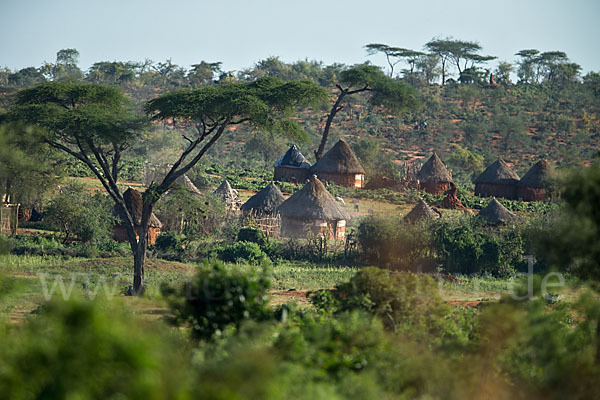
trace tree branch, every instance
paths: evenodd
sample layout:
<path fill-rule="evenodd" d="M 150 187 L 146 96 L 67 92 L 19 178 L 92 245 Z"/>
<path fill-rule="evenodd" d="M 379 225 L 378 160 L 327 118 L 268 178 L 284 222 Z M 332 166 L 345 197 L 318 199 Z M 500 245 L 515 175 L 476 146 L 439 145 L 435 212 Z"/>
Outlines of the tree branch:
<path fill-rule="evenodd" d="M 183 175 L 197 163 L 213 144 L 217 141 L 224 131 L 225 129 L 231 122 L 230 118 L 228 118 L 220 125 L 218 129 L 211 138 L 200 150 L 192 160 L 178 170 L 177 168 L 181 165 L 183 158 L 180 158 L 173 166 L 162 182 L 154 191 L 154 195 L 158 198 L 167 191 L 176 179 Z"/>

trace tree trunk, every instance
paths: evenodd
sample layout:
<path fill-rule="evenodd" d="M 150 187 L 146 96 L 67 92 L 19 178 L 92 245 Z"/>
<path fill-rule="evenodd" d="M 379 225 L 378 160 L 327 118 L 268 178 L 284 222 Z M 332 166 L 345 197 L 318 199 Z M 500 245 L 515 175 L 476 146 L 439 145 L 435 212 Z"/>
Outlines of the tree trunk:
<path fill-rule="evenodd" d="M 145 285 L 145 272 L 146 250 L 146 241 L 140 239 L 137 246 L 134 252 L 134 269 L 133 290 L 132 294 L 137 295 L 142 295 L 144 291 Z"/>
<path fill-rule="evenodd" d="M 153 199 L 150 197 L 146 197 L 149 189 L 143 194 L 143 201 L 142 216 L 138 230 L 138 239 L 134 251 L 134 271 L 133 294 L 136 295 L 142 295 L 145 287 L 145 271 L 146 253 L 149 225 L 153 207 Z"/>
<path fill-rule="evenodd" d="M 446 59 L 442 58 L 442 86 L 446 85 L 445 84 L 446 77 L 445 60 Z"/>
<path fill-rule="evenodd" d="M 599 365 L 600 365 L 600 317 L 599 317 L 597 322 L 596 331 L 596 364 Z"/>
<path fill-rule="evenodd" d="M 322 138 L 318 149 L 314 152 L 316 160 L 318 161 L 321 159 L 326 143 L 327 143 L 329 131 L 333 120 L 337 112 L 341 109 L 340 104 L 345 95 L 347 94 L 347 90 L 340 89 L 341 91 L 327 118 L 327 120 L 322 134 Z"/>

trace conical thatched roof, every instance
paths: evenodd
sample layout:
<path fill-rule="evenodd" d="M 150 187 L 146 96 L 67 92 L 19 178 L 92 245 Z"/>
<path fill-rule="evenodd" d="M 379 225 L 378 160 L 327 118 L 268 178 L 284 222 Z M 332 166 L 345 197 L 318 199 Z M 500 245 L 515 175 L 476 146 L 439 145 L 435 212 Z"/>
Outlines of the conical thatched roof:
<path fill-rule="evenodd" d="M 347 143 L 340 139 L 313 167 L 312 171 L 316 173 L 322 172 L 327 173 L 356 174 L 365 174 L 365 171 L 352 151 Z"/>
<path fill-rule="evenodd" d="M 128 188 L 123 194 L 123 198 L 125 202 L 127 208 L 133 219 L 134 225 L 141 225 L 143 203 L 142 194 L 138 191 L 132 188 Z M 153 212 L 150 217 L 149 226 L 152 227 L 161 228 L 162 224 Z M 113 215 L 119 216 L 118 207 L 115 205 L 113 209 Z"/>
<path fill-rule="evenodd" d="M 546 183 L 552 172 L 552 168 L 548 162 L 544 160 L 540 160 L 534 165 L 528 171 L 519 182 L 519 185 L 522 186 L 536 188 L 544 188 Z"/>
<path fill-rule="evenodd" d="M 486 169 L 486 170 L 475 179 L 474 183 L 497 184 L 515 184 L 519 181 L 519 177 L 508 165 L 503 159 L 499 158 Z"/>
<path fill-rule="evenodd" d="M 272 182 L 256 194 L 248 199 L 241 207 L 241 210 L 246 211 L 256 210 L 268 214 L 273 214 L 277 208 L 285 201 L 285 198 L 278 187 Z"/>
<path fill-rule="evenodd" d="M 178 183 L 184 186 L 185 189 L 193 195 L 202 196 L 202 193 L 186 175 L 182 175 L 175 181 Z"/>
<path fill-rule="evenodd" d="M 314 176 L 312 176 L 307 184 L 301 189 L 295 193 L 280 205 L 277 210 L 282 216 L 301 219 L 318 219 L 331 221 L 336 220 L 349 220 L 351 217 L 335 200 L 333 196 L 329 193 L 319 179 Z"/>
<path fill-rule="evenodd" d="M 407 221 L 413 223 L 423 219 L 437 218 L 438 214 L 431 209 L 424 200 L 421 199 L 415 206 L 404 218 Z"/>
<path fill-rule="evenodd" d="M 422 182 L 451 182 L 453 181 L 450 173 L 436 153 L 434 152 L 428 161 L 424 164 L 419 172 L 418 171 L 417 178 Z"/>
<path fill-rule="evenodd" d="M 227 205 L 232 205 L 239 204 L 240 200 L 237 194 L 231 187 L 231 186 L 226 178 L 221 184 L 214 192 L 215 195 L 223 199 Z"/>
<path fill-rule="evenodd" d="M 298 149 L 296 145 L 292 145 L 286 152 L 274 165 L 274 167 L 284 167 L 303 168 L 310 169 L 311 165 L 308 161 Z"/>
<path fill-rule="evenodd" d="M 505 224 L 511 222 L 515 222 L 519 220 L 519 218 L 508 210 L 498 201 L 494 197 L 488 205 L 479 212 L 478 216 L 483 219 L 488 223 L 492 225 L 496 225 Z"/>

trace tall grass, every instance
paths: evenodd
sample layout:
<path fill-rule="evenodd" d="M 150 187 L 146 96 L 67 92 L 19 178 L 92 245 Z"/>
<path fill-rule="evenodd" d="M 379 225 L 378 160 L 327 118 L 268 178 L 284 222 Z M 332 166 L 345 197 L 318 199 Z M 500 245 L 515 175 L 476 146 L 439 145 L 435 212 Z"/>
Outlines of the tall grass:
<path fill-rule="evenodd" d="M 66 260 L 61 256 L 20 255 L 7 254 L 9 255 L 0 255 L 0 270 L 8 272 L 20 271 L 21 272 L 32 272 L 42 268 L 54 268 L 63 266 L 67 263 L 75 262 L 81 260 L 76 258 Z"/>

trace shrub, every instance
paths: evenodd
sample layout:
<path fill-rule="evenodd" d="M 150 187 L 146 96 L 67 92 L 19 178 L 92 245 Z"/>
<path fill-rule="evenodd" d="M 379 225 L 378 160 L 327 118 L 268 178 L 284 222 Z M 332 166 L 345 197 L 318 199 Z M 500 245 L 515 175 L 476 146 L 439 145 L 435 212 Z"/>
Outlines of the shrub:
<path fill-rule="evenodd" d="M 267 294 L 270 286 L 269 268 L 264 265 L 258 267 L 240 266 L 228 266 L 220 262 L 205 262 L 194 278 L 179 290 L 163 286 L 162 292 L 168 299 L 173 315 L 173 321 L 177 323 L 184 323 L 191 327 L 193 337 L 200 339 L 210 339 L 215 335 L 219 335 L 228 327 L 239 328 L 243 322 L 250 319 L 259 320 L 266 320 L 272 318 L 272 312 L 269 307 Z"/>
<path fill-rule="evenodd" d="M 242 242 L 242 241 L 255 243 L 259 245 L 263 249 L 267 246 L 267 238 L 263 231 L 259 228 L 250 226 L 248 227 L 244 227 L 239 230 L 237 237 L 237 241 Z"/>
<path fill-rule="evenodd" d="M 414 224 L 406 224 L 401 219 L 370 216 L 361 221 L 357 233 L 357 239 L 367 262 L 399 270 L 431 270 L 433 266 L 434 247 L 428 223 Z"/>
<path fill-rule="evenodd" d="M 3 398 L 18 399 L 69 399 L 109 398 L 148 399 L 179 398 L 186 395 L 186 371 L 182 363 L 186 354 L 186 343 L 180 340 L 175 341 L 157 328 L 132 320 L 132 316 L 115 309 L 106 310 L 107 305 L 99 306 L 94 302 L 72 301 L 54 301 L 41 308 L 38 314 L 19 327 L 4 329 L 0 328 L 0 392 Z"/>
<path fill-rule="evenodd" d="M 182 249 L 182 243 L 185 236 L 179 235 L 174 232 L 163 232 L 157 237 L 155 245 L 154 245 L 157 250 L 165 252 L 170 251 L 178 251 Z"/>
<path fill-rule="evenodd" d="M 406 272 L 392 272 L 374 267 L 368 267 L 360 270 L 349 282 L 338 285 L 330 294 L 324 290 L 312 296 L 311 301 L 315 306 L 324 311 L 336 314 L 353 310 L 361 310 L 377 316 L 388 329 L 418 338 L 429 337 L 432 342 L 443 342 L 456 341 L 466 344 L 473 328 L 473 315 L 466 311 L 454 310 L 445 304 L 439 295 L 436 282 L 430 277 Z"/>
<path fill-rule="evenodd" d="M 217 250 L 218 257 L 223 261 L 232 263 L 245 262 L 253 265 L 257 265 L 269 261 L 269 258 L 257 243 L 242 241 L 224 247 Z"/>
<path fill-rule="evenodd" d="M 101 194 L 91 195 L 85 192 L 83 186 L 72 186 L 63 189 L 51 202 L 46 212 L 45 217 L 52 226 L 65 234 L 65 242 L 74 235 L 84 242 L 98 242 L 109 238 L 116 219 L 112 216 L 110 200 L 105 196 Z"/>
<path fill-rule="evenodd" d="M 434 226 L 434 237 L 438 261 L 444 271 L 451 273 L 460 273 L 464 274 L 485 273 L 497 276 L 505 276 L 514 274 L 515 269 L 521 268 L 524 262 L 525 251 L 523 235 L 523 230 L 519 228 L 505 227 L 498 230 L 487 229 L 474 218 L 455 218 L 436 222 Z"/>

